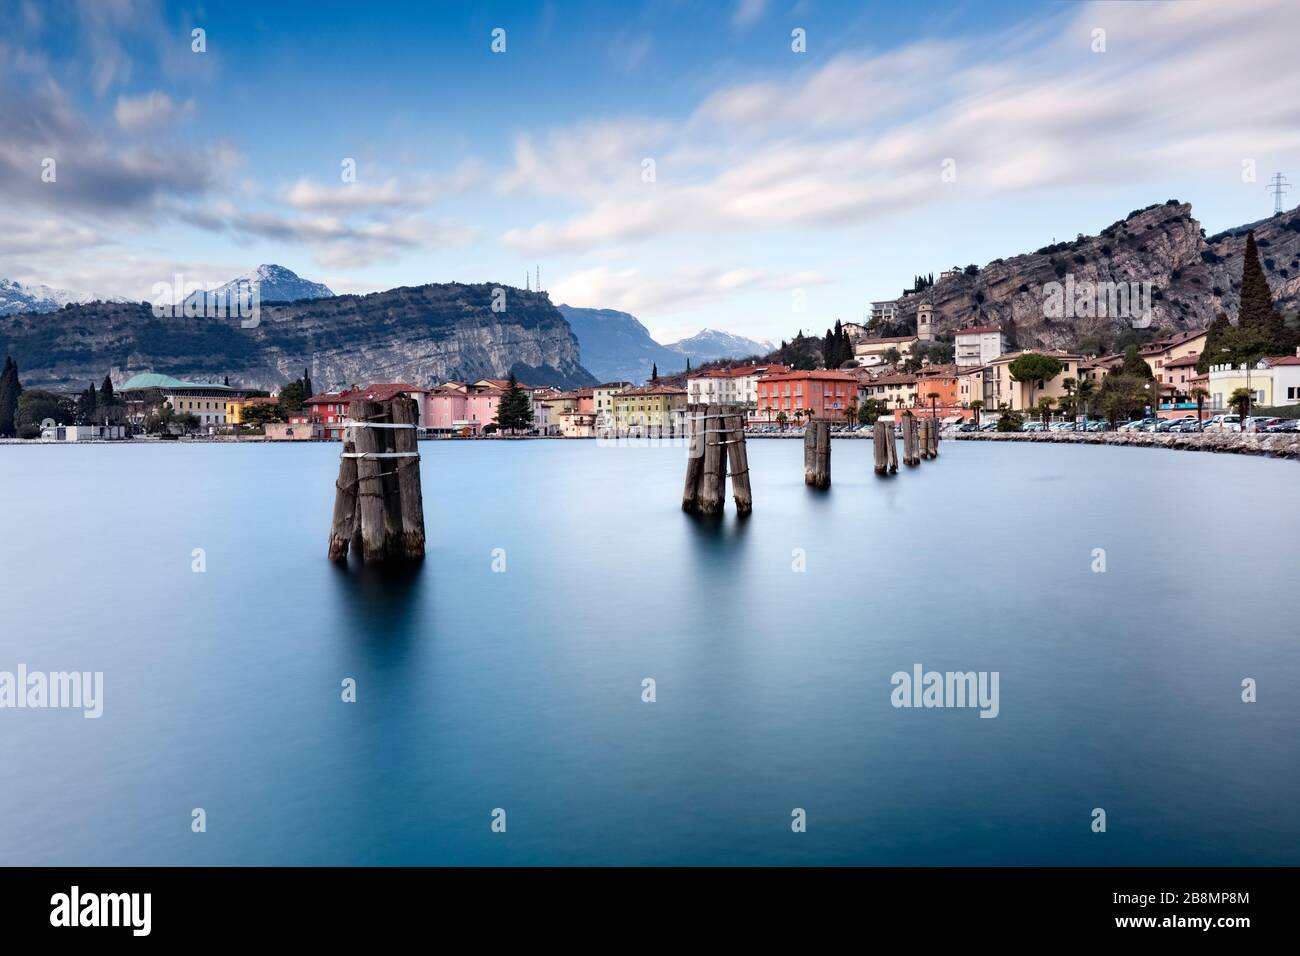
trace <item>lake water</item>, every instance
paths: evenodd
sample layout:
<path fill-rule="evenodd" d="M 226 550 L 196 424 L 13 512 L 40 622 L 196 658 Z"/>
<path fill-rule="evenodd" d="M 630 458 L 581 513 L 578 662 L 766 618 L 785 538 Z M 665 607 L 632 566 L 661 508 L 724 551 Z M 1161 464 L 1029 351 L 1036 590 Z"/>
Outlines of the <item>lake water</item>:
<path fill-rule="evenodd" d="M 74 710 L 0 710 L 0 864 L 1300 864 L 1300 641 L 1295 614 L 1300 466 L 1292 462 L 1147 449 L 945 442 L 939 459 L 886 480 L 870 474 L 870 441 L 836 441 L 829 493 L 804 488 L 800 441 L 750 441 L 755 514 L 707 524 L 679 512 L 685 453 L 679 448 L 601 448 L 592 442 L 422 442 L 429 560 L 406 576 L 328 564 L 325 554 L 338 444 L 0 447 L 4 622 L 0 669 L 103 671 L 104 713 L 95 721 Z M 998 671 L 1000 713 L 892 707 L 890 676 L 918 665 L 941 671 Z M 1258 680 L 1258 703 L 1240 701 L 1245 677 Z M 493 808 L 506 809 L 507 833 L 490 832 Z M 807 833 L 791 832 L 792 809 L 806 809 Z M 207 832 L 190 832 L 194 807 L 206 810 Z M 340 700 L 345 677 L 357 680 L 357 703 Z M 1107 833 L 1090 831 L 1096 807 L 1107 811 Z M 656 680 L 656 702 L 642 702 L 642 679 Z M 205 549 L 206 572 L 192 571 L 193 549 Z M 1106 573 L 1093 573 L 1095 548 L 1105 549 Z M 505 573 L 493 572 L 493 549 L 504 549 Z"/>

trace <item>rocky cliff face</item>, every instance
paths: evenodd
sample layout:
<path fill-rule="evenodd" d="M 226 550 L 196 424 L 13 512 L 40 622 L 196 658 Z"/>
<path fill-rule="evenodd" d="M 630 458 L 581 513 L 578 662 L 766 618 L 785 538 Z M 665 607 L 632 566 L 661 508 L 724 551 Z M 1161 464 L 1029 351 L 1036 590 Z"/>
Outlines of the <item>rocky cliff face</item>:
<path fill-rule="evenodd" d="M 1104 340 L 1133 327 L 1131 317 L 1054 315 L 1044 307 L 1048 283 L 1136 283 L 1151 282 L 1151 328 L 1173 331 L 1207 327 L 1220 310 L 1235 319 L 1246 234 L 1253 227 L 1275 301 L 1284 312 L 1300 307 L 1300 209 L 1206 238 L 1189 205 L 1173 200 L 1133 213 L 1094 236 L 1086 236 L 1004 260 L 993 260 L 974 275 L 961 274 L 938 280 L 930 290 L 898 300 L 899 317 L 914 328 L 918 305 L 928 302 L 934 306 L 936 331 L 942 334 L 970 325 L 1001 324 L 1018 348 L 1072 348 Z"/>
<path fill-rule="evenodd" d="M 115 367 L 123 377 L 149 370 L 182 378 L 219 381 L 228 375 L 232 383 L 270 389 L 296 378 L 307 368 L 317 389 L 385 381 L 406 381 L 429 385 L 450 379 L 475 380 L 485 377 L 504 377 L 513 371 L 526 384 L 574 387 L 596 383 L 579 362 L 578 344 L 569 325 L 544 294 L 505 287 L 504 311 L 492 311 L 494 285 L 430 284 L 359 296 L 341 296 L 262 306 L 258 326 L 244 329 L 236 318 L 157 317 L 148 303 L 71 305 L 49 315 L 25 314 L 0 319 L 0 352 L 17 358 L 24 387 L 83 387 Z"/>

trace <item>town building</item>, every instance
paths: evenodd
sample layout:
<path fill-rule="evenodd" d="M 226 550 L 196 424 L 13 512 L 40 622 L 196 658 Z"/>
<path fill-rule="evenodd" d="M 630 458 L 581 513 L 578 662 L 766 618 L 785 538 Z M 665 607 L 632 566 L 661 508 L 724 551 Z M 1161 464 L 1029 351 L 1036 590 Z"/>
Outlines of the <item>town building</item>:
<path fill-rule="evenodd" d="M 1260 360 L 1248 370 L 1245 364 L 1235 365 L 1227 364 L 1210 366 L 1207 377 L 1210 407 L 1218 411 L 1231 410 L 1231 396 L 1239 388 L 1251 391 L 1253 405 L 1268 407 L 1300 404 L 1300 348 L 1294 356 L 1267 357 Z"/>
<path fill-rule="evenodd" d="M 613 426 L 615 434 L 642 437 L 671 437 L 684 434 L 688 395 L 686 388 L 653 382 L 643 386 L 624 388 L 613 395 Z"/>
<path fill-rule="evenodd" d="M 854 348 L 855 357 L 859 365 L 869 367 L 885 363 L 886 355 L 892 350 L 896 350 L 901 358 L 909 357 L 913 348 L 921 340 L 915 335 L 888 337 L 870 337 L 859 339 Z"/>
<path fill-rule="evenodd" d="M 322 426 L 326 438 L 341 439 L 341 432 L 349 420 L 349 407 L 351 402 L 357 400 L 384 401 L 401 396 L 416 399 L 417 427 L 423 429 L 426 418 L 426 389 L 409 383 L 377 383 L 362 387 L 354 386 L 343 391 L 322 393 L 308 397 L 305 401 L 303 411 L 290 415 L 289 425 L 316 424 Z"/>
<path fill-rule="evenodd" d="M 985 326 L 975 326 L 957 330 L 954 334 L 954 358 L 956 366 L 985 366 L 1008 351 L 1007 339 L 1000 326 L 989 325 Z"/>
<path fill-rule="evenodd" d="M 922 342 L 931 342 L 935 341 L 934 314 L 933 304 L 927 302 L 918 304 L 917 315 L 917 339 Z"/>
<path fill-rule="evenodd" d="M 69 442 L 122 440 L 127 437 L 126 426 L 105 424 L 91 425 L 56 425 L 50 419 L 42 423 L 40 441 L 45 442 Z"/>
<path fill-rule="evenodd" d="M 266 423 L 264 427 L 264 433 L 267 440 L 280 441 L 303 441 L 324 439 L 327 435 L 324 425 L 308 422 L 301 423 Z"/>
<path fill-rule="evenodd" d="M 1163 383 L 1162 372 L 1168 362 L 1192 356 L 1199 356 L 1208 338 L 1208 330 L 1192 330 L 1152 341 L 1139 349 L 1139 354 L 1147 363 L 1153 376 Z"/>
<path fill-rule="evenodd" d="M 869 320 L 872 325 L 878 326 L 882 323 L 894 323 L 897 319 L 897 300 L 882 300 L 870 302 L 870 316 Z"/>
<path fill-rule="evenodd" d="M 262 396 L 229 397 L 224 403 L 225 419 L 225 425 L 233 427 L 243 425 L 245 409 L 257 405 L 264 405 L 275 406 L 279 404 L 278 398 Z"/>
<path fill-rule="evenodd" d="M 756 421 L 775 422 L 783 412 L 786 420 L 793 419 L 798 411 L 803 417 L 841 421 L 845 419 L 847 409 L 858 404 L 859 380 L 853 373 L 830 370 L 794 371 L 760 377 L 757 384 L 758 389 Z"/>
<path fill-rule="evenodd" d="M 692 375 L 687 381 L 688 400 L 690 404 L 727 404 L 739 406 L 746 410 L 747 418 L 753 420 L 758 404 L 758 382 L 762 376 L 780 374 L 790 371 L 784 364 L 773 364 L 746 365 L 728 369 L 716 369 Z"/>
<path fill-rule="evenodd" d="M 917 376 L 917 403 L 929 408 L 933 404 L 950 407 L 963 405 L 961 394 L 959 370 L 955 364 L 923 366 Z M 930 398 L 931 394 L 938 396 L 935 400 Z"/>
<path fill-rule="evenodd" d="M 988 413 L 996 409 L 993 368 L 989 365 L 958 366 L 957 374 L 959 403 L 968 408 L 976 401 L 982 402 L 982 409 Z"/>
<path fill-rule="evenodd" d="M 1037 412 L 1037 402 L 1044 397 L 1059 400 L 1068 394 L 1064 386 L 1065 379 L 1077 379 L 1079 366 L 1086 358 L 1077 354 L 1051 350 L 1037 350 L 1037 354 L 1049 356 L 1061 362 L 1062 370 L 1053 378 L 1045 382 L 1016 381 L 1010 374 L 1010 365 L 1022 355 L 1031 354 L 1032 349 L 1019 352 L 1003 354 L 989 364 L 993 372 L 993 397 L 994 407 L 1001 407 L 1004 403 L 1010 410 L 1024 412 Z"/>
<path fill-rule="evenodd" d="M 167 403 L 177 415 L 193 414 L 202 429 L 212 431 L 227 424 L 226 403 L 229 399 L 247 396 L 250 390 L 220 384 L 185 381 L 160 373 L 141 373 L 130 378 L 118 389 L 125 401 L 128 421 L 135 425 L 144 425 L 148 418 Z"/>
<path fill-rule="evenodd" d="M 861 386 L 861 398 L 882 401 L 891 409 L 916 406 L 918 394 L 918 375 L 903 373 L 882 374 L 866 381 Z"/>
<path fill-rule="evenodd" d="M 623 381 L 617 381 L 594 386 L 593 391 L 593 403 L 598 429 L 609 432 L 614 426 L 614 396 L 623 390 L 632 387 L 632 383 Z"/>

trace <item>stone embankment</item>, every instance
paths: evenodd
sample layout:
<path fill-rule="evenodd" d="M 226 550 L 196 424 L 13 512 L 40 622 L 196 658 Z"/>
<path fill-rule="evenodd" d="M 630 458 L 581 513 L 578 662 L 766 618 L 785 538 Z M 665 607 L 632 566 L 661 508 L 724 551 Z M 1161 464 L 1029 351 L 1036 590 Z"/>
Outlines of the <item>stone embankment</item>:
<path fill-rule="evenodd" d="M 973 432 L 943 435 L 944 439 L 978 441 L 1009 441 L 1055 443 L 1070 443 L 1167 448 L 1181 450 L 1255 455 L 1296 459 L 1300 457 L 1300 433 L 1226 433 L 1214 432 L 1192 433 L 1096 432 Z"/>

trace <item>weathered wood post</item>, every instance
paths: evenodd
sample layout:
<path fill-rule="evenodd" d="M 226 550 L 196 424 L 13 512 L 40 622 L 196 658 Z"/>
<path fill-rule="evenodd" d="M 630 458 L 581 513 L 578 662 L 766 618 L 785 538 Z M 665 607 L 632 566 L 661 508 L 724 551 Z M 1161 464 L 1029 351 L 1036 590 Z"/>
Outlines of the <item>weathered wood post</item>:
<path fill-rule="evenodd" d="M 399 554 L 406 559 L 422 559 L 425 554 L 425 533 L 417 433 L 419 417 L 416 399 L 399 397 L 392 400 L 391 422 L 401 427 L 393 429 L 393 450 L 400 457 L 394 458 L 397 480 L 397 499 L 400 521 Z"/>
<path fill-rule="evenodd" d="M 705 450 L 698 502 L 698 511 L 702 514 L 715 514 L 722 510 L 725 490 L 726 456 L 721 434 L 722 426 L 721 406 L 711 404 L 707 406 L 706 416 L 704 421 L 705 433 Z"/>
<path fill-rule="evenodd" d="M 346 559 L 350 545 L 366 562 L 380 562 L 392 559 L 419 559 L 424 557 L 425 541 L 417 439 L 418 413 L 414 399 L 397 398 L 390 401 L 354 400 L 349 407 L 350 424 L 346 428 L 342 451 L 328 554 L 333 561 Z"/>
<path fill-rule="evenodd" d="M 357 507 L 357 460 L 349 455 L 355 453 L 355 443 L 349 439 L 343 442 L 343 456 L 340 461 L 339 474 L 336 480 L 336 496 L 332 518 L 328 552 L 330 561 L 341 561 L 346 560 L 355 528 Z"/>
<path fill-rule="evenodd" d="M 682 510 L 693 513 L 698 507 L 699 488 L 703 467 L 705 436 L 704 419 L 706 405 L 689 405 L 687 412 L 688 429 L 687 434 L 687 469 L 682 501 Z"/>
<path fill-rule="evenodd" d="M 805 430 L 804 446 L 805 454 L 805 484 L 818 488 L 830 487 L 831 479 L 831 469 L 830 426 L 828 421 L 810 421 Z"/>
<path fill-rule="evenodd" d="M 358 400 L 351 403 L 349 409 L 350 418 L 354 423 L 354 437 L 358 486 L 358 512 L 363 558 L 367 562 L 384 560 L 387 556 L 385 514 L 381 461 L 377 456 L 383 453 L 382 430 L 368 426 L 379 421 L 382 415 L 382 406 L 376 401 Z"/>
<path fill-rule="evenodd" d="M 891 457 L 889 447 L 894 443 L 893 428 L 892 423 L 887 422 L 882 419 L 878 419 L 874 427 L 873 437 L 874 441 L 874 472 L 878 475 L 886 475 L 889 471 Z"/>
<path fill-rule="evenodd" d="M 743 412 L 734 412 L 725 419 L 728 424 L 727 447 L 733 497 L 738 514 L 745 515 L 752 512 L 752 493 L 750 483 L 745 432 L 745 417 Z"/>
<path fill-rule="evenodd" d="M 919 459 L 918 441 L 915 418 L 906 411 L 901 417 L 901 423 L 903 443 L 903 463 L 908 466 L 914 466 L 919 464 Z"/>
<path fill-rule="evenodd" d="M 931 459 L 937 458 L 938 454 L 938 449 L 940 428 L 940 424 L 937 419 L 931 419 L 928 433 L 929 443 L 928 452 Z"/>
<path fill-rule="evenodd" d="M 898 457 L 897 442 L 894 430 L 894 426 L 893 421 L 886 423 L 886 445 L 888 467 L 889 473 L 893 474 L 897 473 L 899 464 Z"/>

